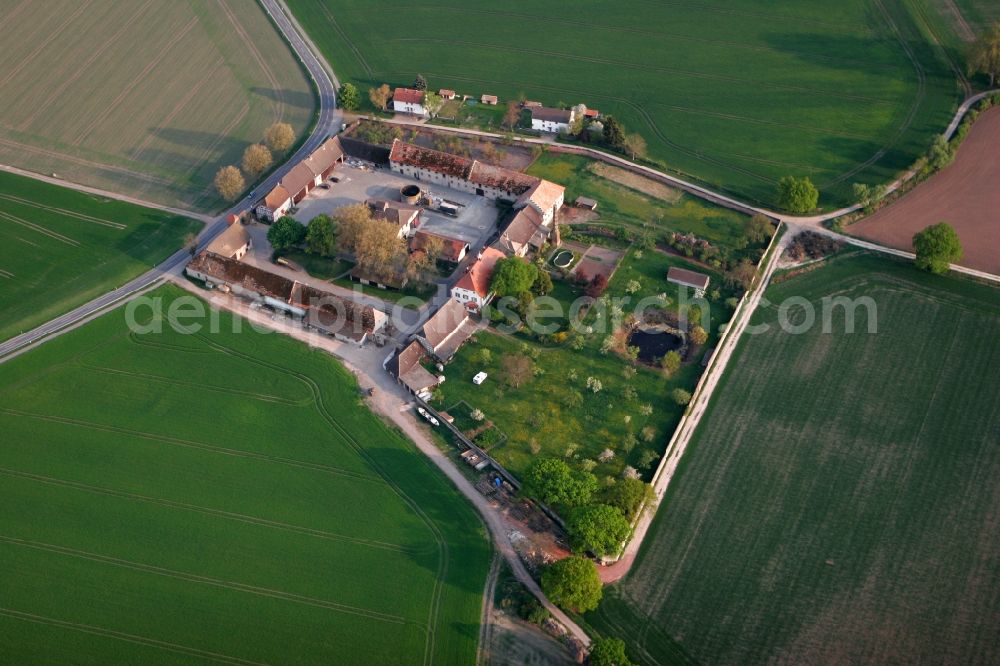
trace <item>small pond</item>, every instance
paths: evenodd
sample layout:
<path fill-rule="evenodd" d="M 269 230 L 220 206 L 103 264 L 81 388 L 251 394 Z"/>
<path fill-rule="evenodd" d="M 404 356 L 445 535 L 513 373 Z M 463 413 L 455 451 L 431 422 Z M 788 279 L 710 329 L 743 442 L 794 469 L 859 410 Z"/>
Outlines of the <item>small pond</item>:
<path fill-rule="evenodd" d="M 648 328 L 638 327 L 629 335 L 627 344 L 639 348 L 638 358 L 641 362 L 652 365 L 659 363 L 660 359 L 669 351 L 679 350 L 683 346 L 684 342 L 680 336 L 673 332 L 655 328 Z"/>

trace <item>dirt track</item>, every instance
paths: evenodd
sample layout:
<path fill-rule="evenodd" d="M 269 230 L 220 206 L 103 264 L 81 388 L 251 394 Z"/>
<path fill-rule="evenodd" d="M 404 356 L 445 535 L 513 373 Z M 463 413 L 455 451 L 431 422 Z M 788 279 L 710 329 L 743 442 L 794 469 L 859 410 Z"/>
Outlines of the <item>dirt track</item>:
<path fill-rule="evenodd" d="M 849 228 L 851 234 L 905 250 L 912 251 L 912 235 L 928 225 L 943 221 L 950 223 L 959 234 L 966 254 L 960 265 L 1000 274 L 1000 136 L 1000 108 L 993 108 L 982 115 L 960 148 L 954 163 L 914 189 L 897 202 Z"/>

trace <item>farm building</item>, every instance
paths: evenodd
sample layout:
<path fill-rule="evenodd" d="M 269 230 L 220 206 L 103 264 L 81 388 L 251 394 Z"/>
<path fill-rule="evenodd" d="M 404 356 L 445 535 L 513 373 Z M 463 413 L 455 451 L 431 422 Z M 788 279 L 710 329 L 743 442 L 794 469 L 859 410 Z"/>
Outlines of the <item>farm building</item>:
<path fill-rule="evenodd" d="M 447 101 L 455 99 L 457 93 L 453 90 L 447 89 L 440 89 L 438 94 L 442 99 Z"/>
<path fill-rule="evenodd" d="M 228 228 L 208 245 L 206 250 L 229 259 L 240 260 L 252 247 L 252 241 L 245 227 L 238 222 L 231 222 Z"/>
<path fill-rule="evenodd" d="M 560 133 L 567 132 L 574 119 L 574 115 L 572 110 L 550 108 L 548 107 L 535 107 L 530 109 L 531 115 L 532 129 L 537 131 L 549 133 Z"/>
<path fill-rule="evenodd" d="M 588 209 L 586 210 L 596 211 L 598 207 L 598 203 L 596 200 L 582 196 L 578 196 L 575 201 L 575 206 L 579 208 Z"/>
<path fill-rule="evenodd" d="M 401 270 L 392 274 L 380 275 L 374 274 L 356 266 L 350 271 L 349 276 L 350 280 L 358 282 L 366 286 L 373 286 L 379 289 L 385 290 L 389 289 L 396 290 L 402 289 L 408 283 L 408 279 Z"/>
<path fill-rule="evenodd" d="M 416 228 L 419 224 L 420 208 L 396 202 L 380 199 L 369 199 L 365 203 L 371 212 L 374 219 L 384 220 L 396 225 L 399 229 L 398 237 L 402 239 L 412 236 Z"/>
<path fill-rule="evenodd" d="M 504 253 L 492 247 L 486 247 L 477 260 L 451 289 L 451 296 L 471 311 L 478 311 L 488 303 L 492 297 L 490 286 L 493 270 L 498 260 L 505 257 Z"/>
<path fill-rule="evenodd" d="M 382 330 L 387 322 L 387 315 L 372 308 L 341 297 L 214 253 L 206 251 L 196 256 L 184 269 L 187 275 L 204 283 L 302 319 L 319 330 L 342 340 L 363 344 L 369 336 Z"/>
<path fill-rule="evenodd" d="M 424 92 L 419 90 L 399 87 L 394 90 L 393 97 L 393 109 L 395 112 L 423 116 L 427 115 L 427 111 L 423 105 L 424 99 Z"/>
<path fill-rule="evenodd" d="M 562 193 L 565 189 L 560 186 L 520 172 L 487 164 L 479 161 L 403 142 L 397 139 L 393 142 L 389 157 L 390 167 L 393 171 L 416 179 L 438 184 L 491 199 L 499 199 L 513 204 L 517 202 L 527 193 L 530 198 L 540 192 L 547 193 L 559 188 L 558 206 L 562 205 Z"/>
<path fill-rule="evenodd" d="M 440 362 L 445 363 L 456 353 L 459 348 L 476 330 L 476 325 L 469 317 L 468 310 L 457 300 L 449 299 L 436 313 L 427 320 L 417 335 L 417 339 L 423 346 L 427 352 Z"/>
<path fill-rule="evenodd" d="M 544 105 L 540 102 L 527 100 L 521 103 L 522 108 L 532 109 L 535 108 L 540 108 Z"/>
<path fill-rule="evenodd" d="M 461 262 L 465 257 L 470 248 L 469 243 L 459 239 L 451 238 L 430 232 L 419 230 L 413 235 L 410 245 L 411 252 L 423 251 L 425 245 L 429 239 L 434 238 L 440 239 L 443 243 L 443 247 L 440 259 L 456 264 Z"/>
<path fill-rule="evenodd" d="M 293 167 L 256 207 L 255 212 L 258 219 L 272 221 L 286 214 L 290 208 L 304 199 L 312 189 L 319 185 L 332 174 L 338 164 L 344 160 L 344 152 L 337 136 L 329 139 L 306 158 Z"/>
<path fill-rule="evenodd" d="M 426 356 L 424 348 L 419 341 L 414 340 L 387 361 L 386 370 L 396 378 L 397 382 L 414 394 L 425 399 L 429 397 L 431 392 L 438 384 L 438 379 L 421 365 L 421 360 Z"/>
<path fill-rule="evenodd" d="M 688 287 L 694 289 L 698 296 L 702 296 L 709 286 L 710 278 L 708 275 L 685 269 L 674 267 L 670 267 L 668 271 L 667 278 L 668 282 Z"/>
<path fill-rule="evenodd" d="M 494 95 L 483 94 L 480 100 L 482 104 L 491 105 L 498 105 L 498 97 Z"/>

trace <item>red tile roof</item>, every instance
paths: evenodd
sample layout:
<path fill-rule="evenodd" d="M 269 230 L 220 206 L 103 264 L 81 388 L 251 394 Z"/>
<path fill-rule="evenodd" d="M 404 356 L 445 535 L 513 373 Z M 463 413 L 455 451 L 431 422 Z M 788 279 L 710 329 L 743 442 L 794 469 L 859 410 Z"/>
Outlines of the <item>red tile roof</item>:
<path fill-rule="evenodd" d="M 393 101 L 404 103 L 423 104 L 424 92 L 419 90 L 398 87 L 394 90 Z"/>
<path fill-rule="evenodd" d="M 475 162 L 470 159 L 408 143 L 407 144 L 397 139 L 393 141 L 389 161 L 427 169 L 450 176 L 467 180 Z"/>
<path fill-rule="evenodd" d="M 456 283 L 455 287 L 475 292 L 482 298 L 486 298 L 490 293 L 489 288 L 494 267 L 498 260 L 505 258 L 503 253 L 491 247 L 487 247 L 483 251 L 482 256 L 474 263 L 469 271 Z"/>

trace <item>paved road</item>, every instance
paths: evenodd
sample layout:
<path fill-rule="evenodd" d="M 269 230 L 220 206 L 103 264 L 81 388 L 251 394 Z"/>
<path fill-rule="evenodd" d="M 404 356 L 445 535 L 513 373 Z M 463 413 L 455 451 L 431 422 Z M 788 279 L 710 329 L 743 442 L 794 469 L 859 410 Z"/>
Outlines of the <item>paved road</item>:
<path fill-rule="evenodd" d="M 280 167 L 255 188 L 255 192 L 268 192 L 294 166 L 317 147 L 331 134 L 335 134 L 340 128 L 342 117 L 335 104 L 335 88 L 325 67 L 301 38 L 277 0 L 261 0 L 263 5 L 302 60 L 314 81 L 319 92 L 319 116 L 314 129 L 302 146 Z M 11 355 L 88 319 L 162 279 L 165 275 L 179 272 L 191 256 L 186 250 L 180 250 L 150 271 L 95 299 L 30 331 L 0 343 L 0 362 Z M 251 202 L 244 198 L 216 218 L 179 211 L 175 212 L 208 221 L 198 237 L 198 250 L 203 249 L 226 228 L 227 215 L 240 213 L 248 208 Z M 58 185 L 92 193 L 92 188 L 55 180 Z M 164 207 L 133 199 L 127 199 L 134 203 L 160 209 Z M 52 180 L 35 174 L 20 172 L 25 175 L 42 180 Z M 120 194 L 115 197 L 125 199 Z"/>

